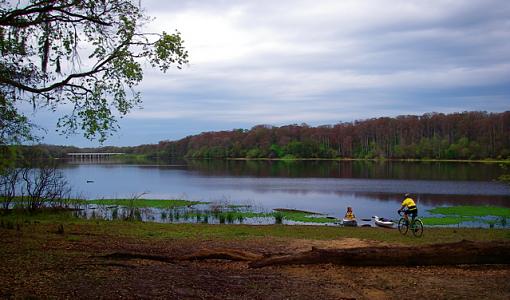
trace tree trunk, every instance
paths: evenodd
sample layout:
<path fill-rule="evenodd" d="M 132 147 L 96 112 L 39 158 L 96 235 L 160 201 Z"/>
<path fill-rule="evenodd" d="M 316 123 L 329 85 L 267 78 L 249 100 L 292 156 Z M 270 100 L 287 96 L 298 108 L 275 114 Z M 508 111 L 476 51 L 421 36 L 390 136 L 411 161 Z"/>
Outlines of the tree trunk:
<path fill-rule="evenodd" d="M 345 249 L 320 249 L 314 248 L 310 251 L 289 255 L 275 257 L 271 257 L 251 262 L 250 267 L 257 268 L 275 265 L 310 264 L 330 263 L 341 265 L 368 266 L 390 266 L 403 265 L 407 266 L 424 265 L 447 265 L 470 264 L 510 264 L 510 242 L 473 242 L 464 240 L 460 242 L 445 244 L 438 244 L 418 246 L 403 246 L 387 247 L 389 246 L 375 248 L 369 247 Z"/>

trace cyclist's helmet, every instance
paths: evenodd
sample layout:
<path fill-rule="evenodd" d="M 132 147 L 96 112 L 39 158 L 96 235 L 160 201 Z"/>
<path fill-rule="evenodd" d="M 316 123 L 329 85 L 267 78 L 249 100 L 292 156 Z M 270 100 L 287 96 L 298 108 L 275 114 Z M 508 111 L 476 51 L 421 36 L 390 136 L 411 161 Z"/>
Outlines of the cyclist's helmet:
<path fill-rule="evenodd" d="M 406 198 L 410 197 L 410 194 L 409 193 L 405 193 L 404 197 L 405 195 L 405 199 Z"/>

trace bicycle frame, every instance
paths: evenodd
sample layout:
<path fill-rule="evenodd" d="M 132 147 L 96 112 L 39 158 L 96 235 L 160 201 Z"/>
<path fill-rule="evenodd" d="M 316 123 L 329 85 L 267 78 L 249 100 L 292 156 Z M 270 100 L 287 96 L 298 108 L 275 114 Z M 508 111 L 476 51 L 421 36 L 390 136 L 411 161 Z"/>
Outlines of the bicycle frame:
<path fill-rule="evenodd" d="M 410 221 L 409 221 L 408 217 L 406 220 L 405 216 L 402 216 L 399 221 L 398 224 L 398 229 L 401 234 L 406 235 L 410 228 L 413 233 L 413 235 L 417 237 L 421 237 L 423 233 L 423 222 L 417 217 L 416 217 Z"/>

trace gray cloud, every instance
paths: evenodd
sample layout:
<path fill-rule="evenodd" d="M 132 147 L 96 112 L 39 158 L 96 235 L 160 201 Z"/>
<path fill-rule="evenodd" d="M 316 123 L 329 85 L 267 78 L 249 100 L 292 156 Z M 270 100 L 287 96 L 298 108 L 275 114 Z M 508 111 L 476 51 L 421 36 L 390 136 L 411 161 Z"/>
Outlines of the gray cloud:
<path fill-rule="evenodd" d="M 148 69 L 141 87 L 145 109 L 131 113 L 123 123 L 129 128 L 120 133 L 120 144 L 138 144 L 145 124 L 151 123 L 154 141 L 170 138 L 177 138 L 202 131 L 248 127 L 261 123 L 281 124 L 308 122 L 315 125 L 386 115 L 417 114 L 433 111 L 448 112 L 470 110 L 503 111 L 510 107 L 510 2 L 506 0 L 460 0 L 438 1 L 398 0 L 306 1 L 302 0 L 170 1 L 145 0 L 141 3 L 156 20 L 146 28 L 151 31 L 181 31 L 190 52 L 190 65 L 182 71 L 171 71 L 164 75 Z M 154 130 L 158 123 L 174 130 Z M 133 124 L 140 124 L 135 133 Z"/>

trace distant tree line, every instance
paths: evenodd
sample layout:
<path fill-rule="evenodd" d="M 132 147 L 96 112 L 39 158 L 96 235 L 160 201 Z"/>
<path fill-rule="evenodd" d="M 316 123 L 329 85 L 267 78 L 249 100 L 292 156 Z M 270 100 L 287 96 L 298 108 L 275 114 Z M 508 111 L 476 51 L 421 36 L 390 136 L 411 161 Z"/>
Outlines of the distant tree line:
<path fill-rule="evenodd" d="M 448 114 L 430 113 L 419 116 L 399 116 L 395 118 L 384 117 L 324 126 L 312 127 L 305 124 L 276 127 L 267 125 L 258 125 L 249 130 L 236 129 L 231 131 L 207 132 L 185 138 L 178 141 L 163 141 L 158 144 L 136 147 L 133 153 L 145 153 L 160 157 L 214 158 L 306 158 L 391 158 L 414 159 L 424 158 L 439 159 L 459 159 L 508 158 L 510 154 L 510 111 L 501 113 L 469 112 Z"/>
<path fill-rule="evenodd" d="M 153 158 L 164 159 L 181 158 L 206 159 L 243 158 L 361 158 L 430 159 L 481 159 L 486 158 L 505 159 L 510 157 L 510 111 L 500 113 L 468 112 L 447 114 L 439 113 L 428 113 L 421 116 L 407 115 L 393 118 L 384 117 L 313 127 L 306 124 L 281 126 L 258 125 L 250 129 L 236 129 L 229 131 L 207 132 L 191 136 L 175 141 L 162 141 L 157 144 L 143 145 L 132 147 L 104 147 L 93 151 L 110 151 L 144 155 Z M 88 149 L 69 149 L 54 146 L 43 149 L 57 156 L 68 150 L 83 151 Z"/>

